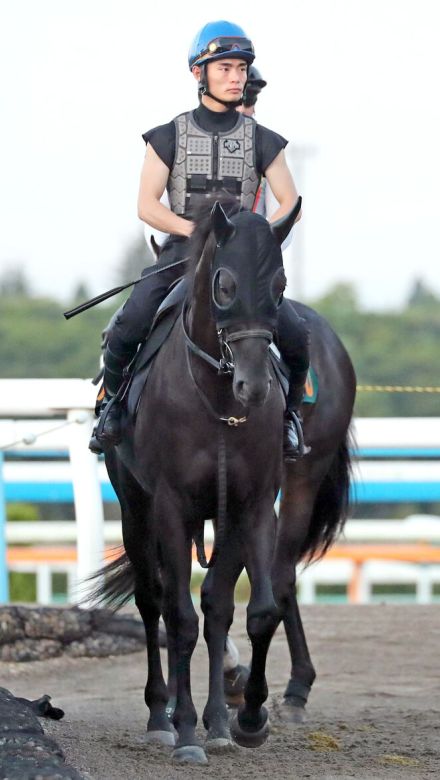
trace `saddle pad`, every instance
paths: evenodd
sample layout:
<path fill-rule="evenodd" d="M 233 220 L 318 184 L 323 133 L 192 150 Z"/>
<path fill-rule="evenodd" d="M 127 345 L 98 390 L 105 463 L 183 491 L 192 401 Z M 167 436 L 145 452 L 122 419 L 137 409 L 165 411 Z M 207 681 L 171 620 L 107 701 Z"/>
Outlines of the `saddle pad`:
<path fill-rule="evenodd" d="M 288 388 L 289 369 L 287 365 L 283 360 L 276 346 L 273 343 L 270 348 L 270 355 L 275 372 L 280 383 L 285 396 L 287 396 Z M 312 366 L 310 366 L 308 372 L 304 389 L 304 393 L 302 403 L 312 404 L 316 402 L 318 394 L 318 378 L 316 372 Z"/>
<path fill-rule="evenodd" d="M 314 368 L 310 365 L 307 377 L 304 390 L 303 403 L 311 404 L 316 403 L 318 394 L 318 378 Z"/>

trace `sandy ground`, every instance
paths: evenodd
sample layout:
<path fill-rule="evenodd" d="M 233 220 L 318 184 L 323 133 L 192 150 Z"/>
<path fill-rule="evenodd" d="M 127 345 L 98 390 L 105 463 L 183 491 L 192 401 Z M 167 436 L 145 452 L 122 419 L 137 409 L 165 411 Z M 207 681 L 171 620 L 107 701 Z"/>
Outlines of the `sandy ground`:
<path fill-rule="evenodd" d="M 143 700 L 146 669 L 146 653 L 103 659 L 61 659 L 23 664 L 0 664 L 0 684 L 18 695 L 34 698 L 49 692 L 54 704 L 66 710 L 65 718 L 60 722 L 43 721 L 46 733 L 54 735 L 65 751 L 68 763 L 100 780 L 195 780 L 199 778 L 269 778 L 279 780 L 286 778 L 338 780 L 371 778 L 394 780 L 404 778 L 415 780 L 440 776 L 440 606 L 308 606 L 302 610 L 305 627 L 318 676 L 308 706 L 308 723 L 294 727 L 283 725 L 277 718 L 277 706 L 289 676 L 289 659 L 284 633 L 280 628 L 273 641 L 268 664 L 272 733 L 266 745 L 254 750 L 240 748 L 232 755 L 210 757 L 209 767 L 182 767 L 171 764 L 168 749 L 143 745 L 147 716 Z M 193 662 L 193 695 L 200 716 L 206 698 L 207 654 L 203 640 L 199 640 Z M 237 607 L 232 635 L 240 648 L 243 663 L 249 660 L 249 647 L 245 629 L 245 609 Z"/>

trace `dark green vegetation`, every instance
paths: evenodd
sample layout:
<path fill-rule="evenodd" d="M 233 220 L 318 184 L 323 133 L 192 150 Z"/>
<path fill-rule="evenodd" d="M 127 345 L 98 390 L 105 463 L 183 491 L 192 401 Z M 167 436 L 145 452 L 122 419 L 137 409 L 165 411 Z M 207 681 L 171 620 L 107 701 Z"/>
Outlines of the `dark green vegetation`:
<path fill-rule="evenodd" d="M 359 385 L 440 386 L 438 351 L 440 340 L 440 300 L 419 282 L 415 286 L 406 306 L 400 311 L 367 312 L 359 307 L 353 287 L 339 284 L 322 298 L 308 303 L 327 318 L 346 346 L 354 362 Z M 114 312 L 125 298 L 121 295 L 68 321 L 63 318 L 63 311 L 90 296 L 81 285 L 71 300 L 63 303 L 33 296 L 26 281 L 19 272 L 10 273 L 0 278 L 0 364 L 2 378 L 92 377 L 99 371 L 100 333 Z M 416 393 L 382 393 L 361 391 L 358 395 L 355 413 L 362 416 L 438 416 L 440 394 Z M 126 258 L 124 269 L 115 280 L 115 285 L 137 276 L 140 267 L 148 261 L 144 254 L 136 267 L 136 246 Z"/>
<path fill-rule="evenodd" d="M 353 360 L 359 385 L 424 386 L 440 386 L 439 352 L 440 334 L 440 300 L 417 281 L 405 307 L 399 311 L 366 312 L 359 308 L 353 289 L 345 285 L 339 285 L 321 299 L 310 303 L 327 319 L 343 341 Z M 361 416 L 438 416 L 440 397 L 439 393 L 377 393 L 359 391 L 354 414 Z"/>

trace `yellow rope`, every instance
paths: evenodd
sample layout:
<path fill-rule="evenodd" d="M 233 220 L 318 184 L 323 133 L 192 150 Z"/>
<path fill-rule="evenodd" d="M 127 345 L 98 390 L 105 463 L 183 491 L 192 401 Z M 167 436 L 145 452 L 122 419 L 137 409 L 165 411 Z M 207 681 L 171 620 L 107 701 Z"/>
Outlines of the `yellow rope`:
<path fill-rule="evenodd" d="M 431 394 L 440 393 L 440 387 L 432 386 L 403 386 L 381 385 L 357 385 L 357 392 L 398 393 L 424 393 Z"/>

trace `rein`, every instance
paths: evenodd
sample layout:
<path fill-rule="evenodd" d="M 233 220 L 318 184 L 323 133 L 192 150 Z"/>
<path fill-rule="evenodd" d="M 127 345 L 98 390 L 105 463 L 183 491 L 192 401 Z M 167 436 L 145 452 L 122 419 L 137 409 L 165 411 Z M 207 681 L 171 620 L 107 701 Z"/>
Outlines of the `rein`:
<path fill-rule="evenodd" d="M 220 360 L 215 359 L 201 348 L 190 338 L 186 325 L 186 317 L 188 310 L 188 306 L 185 302 L 181 317 L 182 326 L 186 347 L 186 358 L 189 375 L 198 395 L 209 414 L 218 422 L 224 422 L 230 427 L 237 427 L 247 421 L 249 414 L 247 409 L 245 416 L 239 418 L 232 416 L 222 416 L 217 413 L 195 380 L 191 362 L 190 352 L 196 355 L 217 371 L 218 375 L 232 375 L 235 369 L 233 354 L 228 342 L 239 340 L 243 338 L 264 338 L 272 342 L 273 335 L 270 331 L 261 329 L 237 331 L 227 335 L 226 339 L 224 329 L 217 330 L 221 354 Z M 219 426 L 218 433 L 217 488 L 217 525 L 212 553 L 208 562 L 206 557 L 204 543 L 204 529 L 194 535 L 194 541 L 196 548 L 198 562 L 202 568 L 212 568 L 223 546 L 226 532 L 227 508 L 227 455 L 225 438 L 223 428 Z"/>

